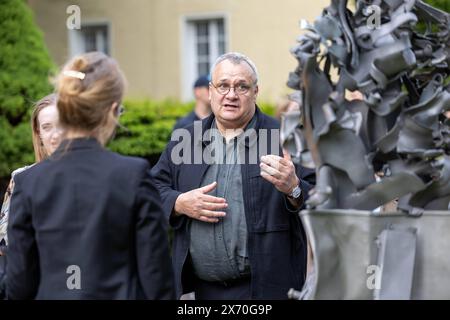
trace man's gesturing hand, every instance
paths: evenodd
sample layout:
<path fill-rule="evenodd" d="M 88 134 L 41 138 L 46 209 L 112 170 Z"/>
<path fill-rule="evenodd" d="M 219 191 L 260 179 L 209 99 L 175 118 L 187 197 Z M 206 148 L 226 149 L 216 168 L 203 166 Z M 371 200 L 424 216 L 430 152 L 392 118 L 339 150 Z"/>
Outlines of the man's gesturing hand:
<path fill-rule="evenodd" d="M 175 214 L 178 215 L 184 214 L 189 217 L 195 219 L 206 222 L 215 223 L 219 221 L 218 217 L 223 217 L 227 214 L 222 211 L 215 211 L 227 208 L 228 204 L 224 198 L 215 197 L 207 194 L 209 192 L 215 189 L 218 183 L 214 182 L 205 186 L 179 195 L 175 203 Z"/>
<path fill-rule="evenodd" d="M 289 154 L 283 150 L 283 158 L 275 155 L 270 155 L 262 156 L 260 165 L 261 171 L 261 176 L 265 179 L 271 183 L 281 192 L 288 196 L 299 183 L 299 180 L 295 172 L 295 168 L 293 163 Z"/>

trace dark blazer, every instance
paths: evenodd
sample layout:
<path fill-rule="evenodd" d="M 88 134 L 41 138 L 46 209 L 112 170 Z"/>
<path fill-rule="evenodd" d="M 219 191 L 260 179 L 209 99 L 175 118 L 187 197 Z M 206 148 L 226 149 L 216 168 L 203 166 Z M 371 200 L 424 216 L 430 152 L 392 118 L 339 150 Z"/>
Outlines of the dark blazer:
<path fill-rule="evenodd" d="M 195 121 L 201 120 L 199 118 L 194 111 L 192 111 L 187 115 L 177 120 L 176 124 L 174 125 L 173 130 L 183 128 L 191 124 Z"/>
<path fill-rule="evenodd" d="M 259 157 L 258 162 L 254 164 L 246 164 L 241 166 L 244 202 L 248 232 L 248 251 L 252 277 L 251 281 L 252 299 L 285 299 L 290 288 L 301 289 L 305 280 L 307 247 L 305 234 L 300 220 L 297 214 L 298 210 L 293 210 L 286 197 L 271 184 L 260 176 Z M 178 141 L 171 141 L 157 163 L 151 171 L 162 199 L 164 212 L 174 230 L 173 259 L 177 297 L 192 290 L 192 282 L 193 276 L 189 259 L 190 236 L 189 231 L 188 217 L 184 215 L 175 218 L 171 216 L 176 199 L 180 194 L 200 187 L 202 178 L 208 167 L 204 161 L 196 165 L 193 151 L 187 158 L 191 157 L 190 163 L 175 164 L 171 157 L 173 151 L 178 154 Z M 201 126 L 202 134 L 194 134 L 194 124 L 185 128 L 193 138 L 190 142 L 192 150 L 200 147 L 202 152 L 209 142 L 201 139 L 204 132 L 211 127 L 214 115 L 202 120 Z M 278 130 L 280 125 L 277 120 L 265 115 L 256 108 L 256 130 L 267 129 L 269 146 L 271 139 L 271 129 Z M 314 182 L 314 171 L 303 168 L 297 167 L 297 174 L 301 181 L 301 188 L 305 198 L 312 185 L 306 181 Z M 249 157 L 249 144 L 246 143 L 246 157 Z"/>
<path fill-rule="evenodd" d="M 14 192 L 12 198 L 8 230 L 9 244 L 7 256 L 7 296 L 12 299 L 173 299 L 173 282 L 166 227 L 160 205 L 160 198 L 149 173 L 149 164 L 143 159 L 126 157 L 107 151 L 94 139 L 77 139 L 63 142 L 51 158 L 16 176 Z M 81 288 L 77 287 L 77 278 Z"/>

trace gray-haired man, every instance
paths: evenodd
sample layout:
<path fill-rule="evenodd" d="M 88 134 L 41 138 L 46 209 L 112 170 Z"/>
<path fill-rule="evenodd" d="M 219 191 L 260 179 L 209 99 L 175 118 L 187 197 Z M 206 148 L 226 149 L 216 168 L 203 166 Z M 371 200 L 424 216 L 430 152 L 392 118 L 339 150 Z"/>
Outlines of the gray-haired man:
<path fill-rule="evenodd" d="M 290 287 L 301 289 L 306 274 L 306 238 L 297 213 L 303 205 L 311 185 L 304 178 L 313 178 L 312 172 L 294 166 L 288 155 L 278 156 L 282 153 L 278 142 L 271 138 L 279 129 L 279 123 L 259 110 L 256 104 L 258 92 L 258 77 L 255 65 L 244 55 L 237 53 L 228 53 L 218 58 L 212 69 L 209 95 L 213 114 L 201 122 L 201 135 L 194 135 L 194 125 L 187 127 L 187 131 L 193 138 L 190 145 L 194 151 L 191 159 L 180 164 L 173 159 L 173 152 L 179 141 L 171 142 L 152 171 L 161 194 L 164 210 L 174 230 L 173 256 L 178 298 L 183 293 L 194 291 L 197 299 L 284 299 Z M 216 151 L 213 163 L 203 157 L 201 163 L 195 164 L 194 159 L 199 148 L 204 155 L 210 147 Z M 256 139 L 240 139 L 250 131 L 256 133 Z M 256 162 L 246 161 L 255 152 L 259 153 Z M 275 154 L 266 154 L 263 150 L 276 150 Z M 239 147 L 244 151 L 244 156 L 239 158 Z M 209 132 L 216 132 L 214 140 Z"/>

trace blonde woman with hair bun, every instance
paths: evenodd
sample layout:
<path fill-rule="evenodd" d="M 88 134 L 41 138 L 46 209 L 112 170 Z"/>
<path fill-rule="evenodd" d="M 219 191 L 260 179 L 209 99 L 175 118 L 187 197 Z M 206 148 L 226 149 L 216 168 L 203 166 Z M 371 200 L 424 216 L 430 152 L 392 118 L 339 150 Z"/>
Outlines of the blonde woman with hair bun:
<path fill-rule="evenodd" d="M 123 156 L 109 151 L 104 147 L 114 134 L 121 112 L 121 106 L 125 85 L 125 79 L 116 61 L 102 53 L 92 52 L 77 56 L 66 64 L 57 78 L 56 89 L 58 96 L 57 106 L 61 126 L 64 131 L 63 141 L 50 158 L 36 165 L 17 177 L 14 196 L 11 203 L 11 215 L 8 232 L 10 240 L 8 251 L 7 280 L 7 296 L 14 299 L 173 299 L 172 267 L 169 255 L 167 231 L 167 223 L 163 217 L 159 196 L 149 172 L 149 164 L 143 159 Z"/>

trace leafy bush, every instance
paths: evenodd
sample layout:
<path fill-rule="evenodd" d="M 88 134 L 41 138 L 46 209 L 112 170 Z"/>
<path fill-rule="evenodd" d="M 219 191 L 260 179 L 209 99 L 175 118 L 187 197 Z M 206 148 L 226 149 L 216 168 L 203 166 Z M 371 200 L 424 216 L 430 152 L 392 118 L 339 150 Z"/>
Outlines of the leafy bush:
<path fill-rule="evenodd" d="M 0 5 L 0 177 L 7 177 L 14 169 L 34 162 L 30 123 L 31 106 L 38 100 L 53 91 L 49 81 L 49 75 L 54 67 L 44 43 L 42 34 L 34 23 L 31 11 L 23 0 L 1 0 Z"/>
<path fill-rule="evenodd" d="M 109 148 L 114 151 L 123 154 L 148 158 L 152 155 L 161 153 L 169 140 L 172 129 L 177 119 L 189 113 L 193 108 L 193 103 L 182 103 L 172 100 L 157 101 L 147 100 L 136 101 L 128 100 L 124 102 L 125 112 L 119 121 L 124 128 L 119 129 L 114 140 L 109 144 Z"/>
<path fill-rule="evenodd" d="M 276 110 L 276 106 L 272 104 L 263 102 L 264 103 L 258 103 L 258 107 L 259 107 L 261 111 L 267 115 L 272 116 L 272 117 L 275 116 Z"/>

